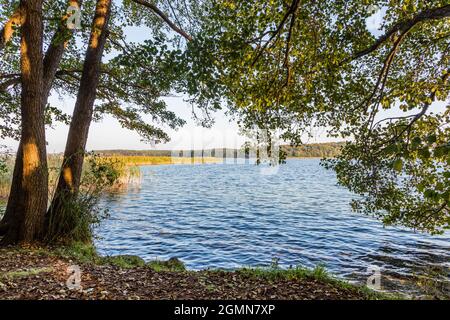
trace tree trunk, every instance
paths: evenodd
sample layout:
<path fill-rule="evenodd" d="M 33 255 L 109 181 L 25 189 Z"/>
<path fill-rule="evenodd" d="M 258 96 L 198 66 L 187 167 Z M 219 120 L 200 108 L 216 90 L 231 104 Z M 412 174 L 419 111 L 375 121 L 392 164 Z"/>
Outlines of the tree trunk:
<path fill-rule="evenodd" d="M 63 204 L 78 194 L 81 181 L 82 170 L 86 145 L 95 102 L 100 73 L 101 61 L 107 37 L 107 31 L 111 10 L 111 0 L 97 0 L 96 9 L 91 32 L 88 49 L 86 53 L 80 85 L 69 131 L 64 155 L 64 159 L 59 180 L 53 201 L 50 207 L 49 214 L 53 220 L 57 219 L 58 214 L 62 209 Z"/>
<path fill-rule="evenodd" d="M 64 34 L 68 31 L 65 24 L 67 17 L 63 17 L 61 24 L 62 23 L 54 35 L 45 55 L 43 62 L 42 102 L 44 109 L 47 104 L 50 93 L 55 77 L 57 71 L 63 56 L 67 42 L 73 32 L 70 32 L 65 38 Z M 6 210 L 5 215 L 0 224 L 0 235 L 4 234 L 7 232 L 9 225 L 17 224 L 16 220 L 21 218 L 15 217 L 21 202 L 22 202 L 20 189 L 20 185 L 13 182 L 17 181 L 21 181 L 23 176 L 23 158 L 22 141 L 18 148 L 13 175 L 13 180 Z M 68 0 L 68 6 L 81 7 L 81 0 Z"/>
<path fill-rule="evenodd" d="M 43 64 L 44 68 L 43 96 L 42 98 L 44 107 L 47 105 L 48 99 L 55 77 L 57 71 L 63 56 L 67 43 L 73 35 L 73 30 L 69 30 L 66 25 L 68 17 L 67 15 L 62 18 L 61 23 L 59 27 L 55 33 L 45 55 Z M 81 8 L 82 0 L 68 0 L 68 7 L 74 7 Z"/>
<path fill-rule="evenodd" d="M 22 0 L 20 5 L 24 16 L 21 32 L 21 83 L 22 87 L 21 98 L 21 114 L 22 122 L 20 146 L 11 189 L 11 197 L 14 201 L 8 204 L 8 210 L 14 213 L 9 222 L 7 230 L 2 243 L 32 242 L 41 238 L 48 198 L 48 180 L 44 117 L 44 108 L 42 101 L 43 63 L 42 56 L 43 36 L 42 13 L 43 0 Z"/>

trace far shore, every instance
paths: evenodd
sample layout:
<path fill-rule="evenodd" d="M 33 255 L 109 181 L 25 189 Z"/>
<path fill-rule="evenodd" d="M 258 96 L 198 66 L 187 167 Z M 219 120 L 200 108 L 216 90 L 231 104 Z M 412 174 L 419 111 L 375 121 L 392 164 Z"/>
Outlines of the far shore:
<path fill-rule="evenodd" d="M 162 165 L 168 165 L 191 164 L 219 164 L 223 162 L 224 158 L 218 157 L 197 158 L 197 157 L 193 158 L 187 157 L 168 157 L 167 161 L 157 161 L 159 162 L 151 161 L 141 161 L 133 162 L 131 161 L 126 163 L 128 165 L 145 166 Z M 287 157 L 286 160 L 319 160 L 323 159 L 323 157 Z M 231 160 L 235 159 L 244 160 L 247 158 L 226 158 L 227 160 Z"/>
<path fill-rule="evenodd" d="M 203 157 L 199 156 L 189 157 L 162 156 L 150 155 L 152 156 L 134 155 L 106 154 L 101 157 L 115 160 L 126 168 L 123 170 L 123 176 L 119 180 L 119 184 L 122 188 L 128 180 L 141 176 L 137 167 L 144 166 L 169 165 L 187 165 L 218 164 L 222 164 L 225 159 L 231 163 L 234 159 L 247 160 L 246 158 L 240 157 L 236 158 L 232 157 L 225 158 L 221 157 Z M 9 159 L 8 164 L 9 168 L 7 172 L 0 177 L 0 206 L 4 207 L 7 201 L 10 189 L 10 184 L 12 179 L 13 163 L 13 159 Z M 62 160 L 62 155 L 53 154 L 49 156 L 48 162 L 50 170 L 50 180 L 54 182 L 58 175 L 58 169 Z M 322 159 L 322 157 L 317 157 L 313 156 L 309 157 L 293 157 L 289 156 L 286 160 L 299 159 L 303 160 L 312 159 Z"/>

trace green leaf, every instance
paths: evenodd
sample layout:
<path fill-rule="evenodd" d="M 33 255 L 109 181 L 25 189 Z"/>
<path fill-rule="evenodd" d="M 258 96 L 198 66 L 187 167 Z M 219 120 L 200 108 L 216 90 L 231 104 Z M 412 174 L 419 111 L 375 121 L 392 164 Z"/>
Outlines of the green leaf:
<path fill-rule="evenodd" d="M 433 134 L 434 135 L 429 135 L 427 138 L 428 143 L 430 143 L 431 144 L 436 142 L 437 140 L 437 136 Z"/>
<path fill-rule="evenodd" d="M 400 172 L 403 170 L 403 160 L 401 159 L 396 159 L 393 164 L 393 167 L 395 171 Z"/>
<path fill-rule="evenodd" d="M 430 158 L 431 154 L 428 148 L 423 148 L 419 150 L 419 154 L 422 158 L 426 160 Z"/>

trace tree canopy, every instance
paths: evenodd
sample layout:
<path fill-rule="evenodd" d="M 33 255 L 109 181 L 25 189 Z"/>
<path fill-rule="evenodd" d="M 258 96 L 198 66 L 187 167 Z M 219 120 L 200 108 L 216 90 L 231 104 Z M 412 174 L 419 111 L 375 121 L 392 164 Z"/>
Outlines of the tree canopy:
<path fill-rule="evenodd" d="M 242 126 L 250 128 L 256 126 L 270 130 L 280 130 L 282 139 L 298 145 L 313 126 L 327 127 L 329 136 L 348 140 L 338 158 L 324 162 L 325 166 L 336 171 L 339 183 L 361 196 L 354 201 L 353 206 L 355 210 L 378 216 L 386 224 L 397 224 L 428 232 L 438 233 L 449 227 L 450 167 L 449 97 L 450 87 L 448 80 L 450 72 L 450 6 L 447 1 L 298 1 L 240 1 L 225 0 L 212 2 L 203 20 L 203 34 L 197 41 L 198 48 L 208 48 L 203 57 L 213 65 L 217 88 Z M 368 21 L 375 13 L 383 20 L 378 30 L 369 30 Z"/>
<path fill-rule="evenodd" d="M 169 140 L 164 128 L 177 128 L 186 122 L 167 109 L 163 97 L 177 93 L 184 94 L 181 78 L 183 70 L 181 56 L 190 36 L 179 28 L 175 33 L 164 19 L 170 22 L 173 17 L 163 12 L 184 12 L 190 9 L 179 4 L 176 8 L 167 1 L 161 1 L 156 7 L 155 2 L 126 0 L 122 2 L 117 1 L 113 3 L 111 22 L 108 29 L 108 36 L 102 65 L 95 109 L 95 120 L 99 121 L 106 115 L 112 115 L 125 128 L 137 131 L 145 141 L 155 141 L 165 142 Z M 43 8 L 44 18 L 44 45 L 47 49 L 51 43 L 67 41 L 63 58 L 59 66 L 51 92 L 63 99 L 76 96 L 81 78 L 84 56 L 89 39 L 91 21 L 95 8 L 95 1 L 81 1 L 81 28 L 76 30 L 73 37 L 65 32 L 57 32 L 66 21 L 65 16 L 70 1 L 46 1 Z M 19 101 L 20 97 L 19 46 L 21 40 L 13 35 L 19 30 L 14 27 L 8 41 L 3 46 L 3 54 L 0 64 L 0 107 L 1 116 L 0 133 L 3 138 L 8 137 L 18 138 L 20 123 Z M 70 123 L 70 115 L 64 114 L 61 106 L 53 99 L 53 104 L 48 104 L 46 108 L 47 126 L 59 122 Z M 4 25 L 19 8 L 19 1 L 14 0 L 8 1 L 4 0 L 0 9 L 0 25 Z M 127 39 L 126 28 L 139 27 L 149 33 L 141 35 L 143 40 L 135 44 Z M 195 31 L 187 21 L 182 24 L 190 31 Z M 144 120 L 144 115 L 149 115 L 153 120 L 152 124 Z M 175 24 L 171 24 L 173 28 L 178 28 Z"/>

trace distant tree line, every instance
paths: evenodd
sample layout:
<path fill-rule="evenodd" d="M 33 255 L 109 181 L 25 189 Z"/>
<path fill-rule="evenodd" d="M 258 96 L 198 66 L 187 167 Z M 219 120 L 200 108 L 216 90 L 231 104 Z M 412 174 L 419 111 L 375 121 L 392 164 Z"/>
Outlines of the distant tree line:
<path fill-rule="evenodd" d="M 231 158 L 233 157 L 244 158 L 246 154 L 244 149 L 215 148 L 217 149 L 193 150 L 123 150 L 97 150 L 93 152 L 102 156 L 143 156 L 166 157 L 174 156 L 179 157 L 222 157 Z M 288 157 L 311 158 L 309 157 L 320 158 L 333 158 L 339 155 L 342 146 L 345 144 L 341 142 L 339 143 L 328 143 L 306 144 L 298 146 L 284 145 L 281 146 L 281 151 Z"/>
<path fill-rule="evenodd" d="M 341 149 L 344 145 L 344 143 L 322 143 L 318 144 L 308 144 L 297 146 L 292 146 L 286 145 L 282 146 L 282 149 L 285 153 L 287 157 L 304 157 L 309 158 L 307 157 L 324 158 L 333 158 L 339 155 Z"/>

